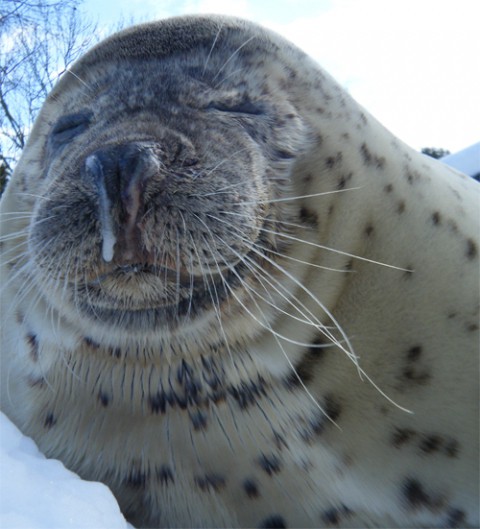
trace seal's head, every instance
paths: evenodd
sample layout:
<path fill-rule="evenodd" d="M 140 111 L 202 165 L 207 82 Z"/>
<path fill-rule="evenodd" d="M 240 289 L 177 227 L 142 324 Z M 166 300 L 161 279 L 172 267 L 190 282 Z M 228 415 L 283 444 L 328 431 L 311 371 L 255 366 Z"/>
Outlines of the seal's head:
<path fill-rule="evenodd" d="M 262 37 L 257 28 L 240 21 L 192 17 L 165 21 L 122 32 L 101 43 L 65 73 L 43 107 L 19 172 L 27 176 L 29 193 L 34 195 L 28 245 L 37 285 L 64 317 L 83 322 L 83 327 L 116 326 L 136 332 L 174 330 L 180 322 L 193 322 L 207 312 L 212 319 L 222 301 L 237 305 L 245 295 L 246 286 L 267 253 L 277 244 L 274 233 L 288 206 L 274 201 L 288 188 L 292 165 L 305 142 L 305 128 L 286 92 L 277 89 L 290 75 L 284 63 L 265 65 L 275 51 L 275 43 Z"/>

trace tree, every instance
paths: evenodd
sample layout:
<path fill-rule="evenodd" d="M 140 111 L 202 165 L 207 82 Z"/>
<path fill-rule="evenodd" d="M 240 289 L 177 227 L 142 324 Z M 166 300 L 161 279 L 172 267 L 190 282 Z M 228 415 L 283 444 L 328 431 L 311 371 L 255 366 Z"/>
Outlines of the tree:
<path fill-rule="evenodd" d="M 445 149 L 431 147 L 421 148 L 421 153 L 436 159 L 439 159 L 449 154 L 451 152 Z"/>
<path fill-rule="evenodd" d="M 29 130 L 44 100 L 58 78 L 72 62 L 96 41 L 96 25 L 82 20 L 78 9 L 82 0 L 0 0 L 1 9 L 0 14 L 0 192 L 3 188 L 2 181 L 8 179 L 25 145 Z"/>

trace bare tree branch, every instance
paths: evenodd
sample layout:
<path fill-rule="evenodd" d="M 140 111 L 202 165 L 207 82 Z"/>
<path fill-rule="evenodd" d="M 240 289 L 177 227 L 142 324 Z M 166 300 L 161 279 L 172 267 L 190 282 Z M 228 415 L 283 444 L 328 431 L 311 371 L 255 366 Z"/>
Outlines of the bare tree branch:
<path fill-rule="evenodd" d="M 0 192 L 2 178 L 6 178 L 12 171 L 25 145 L 27 136 L 35 118 L 44 100 L 59 76 L 68 66 L 96 41 L 97 26 L 81 17 L 79 11 L 82 0 L 3 0 L 0 18 Z"/>

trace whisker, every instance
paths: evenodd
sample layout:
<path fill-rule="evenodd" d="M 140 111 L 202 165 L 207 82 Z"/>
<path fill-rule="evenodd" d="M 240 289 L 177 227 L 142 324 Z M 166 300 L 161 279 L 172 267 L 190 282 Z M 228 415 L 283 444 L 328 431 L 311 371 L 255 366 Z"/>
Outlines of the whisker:
<path fill-rule="evenodd" d="M 259 230 L 263 232 L 307 245 L 320 249 L 346 256 L 347 257 L 362 261 L 405 272 L 412 272 L 404 268 L 374 260 L 330 247 L 299 238 L 289 234 L 275 231 L 264 227 L 260 227 Z M 229 223 L 221 219 L 208 214 L 209 217 L 228 225 L 233 226 Z"/>
<path fill-rule="evenodd" d="M 215 36 L 213 42 L 206 59 L 202 73 L 202 76 L 204 76 L 213 51 L 214 49 L 223 27 L 223 23 L 221 23 Z"/>
<path fill-rule="evenodd" d="M 290 202 L 298 200 L 330 195 L 352 191 L 362 189 L 362 187 L 350 187 L 352 188 L 347 188 L 305 195 L 302 195 L 290 197 L 286 197 L 275 199 L 262 200 L 246 201 L 238 203 L 241 205 L 247 205 L 268 204 L 284 202 Z"/>
<path fill-rule="evenodd" d="M 257 37 L 253 36 L 252 36 L 249 38 L 234 51 L 230 56 L 224 63 L 222 67 L 218 70 L 215 76 L 213 77 L 212 82 L 215 81 L 215 80 L 226 67 L 241 50 L 244 47 L 250 42 Z"/>
<path fill-rule="evenodd" d="M 93 87 L 92 87 L 82 79 L 68 67 L 66 67 L 64 71 L 59 76 L 63 73 L 66 73 L 73 76 L 76 79 L 85 87 L 89 90 L 89 91 L 94 92 L 94 91 Z"/>

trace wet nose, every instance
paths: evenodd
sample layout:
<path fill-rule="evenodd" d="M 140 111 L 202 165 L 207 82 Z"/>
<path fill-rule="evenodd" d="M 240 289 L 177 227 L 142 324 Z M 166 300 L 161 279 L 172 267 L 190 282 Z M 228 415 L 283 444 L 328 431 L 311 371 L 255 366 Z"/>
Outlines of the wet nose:
<path fill-rule="evenodd" d="M 153 152 L 152 145 L 145 143 L 134 142 L 125 144 L 106 147 L 98 150 L 89 155 L 86 161 L 86 169 L 93 179 L 97 187 L 103 189 L 112 204 L 120 204 L 129 217 L 135 216 L 141 203 L 143 192 L 147 183 L 158 170 L 158 162 Z"/>
<path fill-rule="evenodd" d="M 130 259 L 129 255 L 138 253 L 139 240 L 137 232 L 137 219 L 144 209 L 144 192 L 149 180 L 154 176 L 158 177 L 158 171 L 159 165 L 151 144 L 139 142 L 133 142 L 99 149 L 89 155 L 85 161 L 85 171 L 87 176 L 94 184 L 98 193 L 99 205 L 99 213 L 103 242 L 102 254 L 105 261 L 110 261 L 113 257 L 115 244 L 121 240 L 122 250 L 125 260 Z"/>

